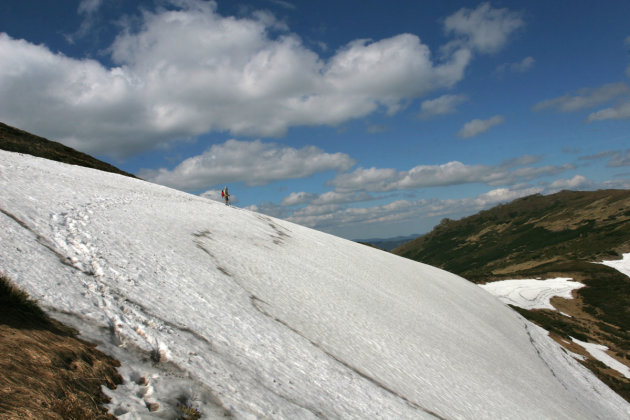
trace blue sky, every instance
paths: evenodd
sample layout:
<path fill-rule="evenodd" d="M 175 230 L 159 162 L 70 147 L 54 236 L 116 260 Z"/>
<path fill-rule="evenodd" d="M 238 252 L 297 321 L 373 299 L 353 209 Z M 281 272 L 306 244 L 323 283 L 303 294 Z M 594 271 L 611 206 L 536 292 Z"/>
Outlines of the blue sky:
<path fill-rule="evenodd" d="M 351 239 L 426 233 L 444 217 L 456 219 L 534 192 L 546 194 L 566 189 L 630 188 L 630 1 L 553 1 L 287 1 L 119 0 L 45 1 L 3 0 L 0 4 L 0 121 L 68 145 L 151 181 L 217 200 L 221 187 L 229 185 L 235 204 Z"/>

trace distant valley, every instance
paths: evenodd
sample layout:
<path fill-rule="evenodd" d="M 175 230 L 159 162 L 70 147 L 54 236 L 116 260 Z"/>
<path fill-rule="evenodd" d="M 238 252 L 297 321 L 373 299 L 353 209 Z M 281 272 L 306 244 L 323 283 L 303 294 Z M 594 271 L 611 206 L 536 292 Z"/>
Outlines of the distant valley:
<path fill-rule="evenodd" d="M 389 238 L 381 238 L 359 239 L 354 241 L 357 242 L 372 246 L 386 251 L 390 251 L 408 242 L 416 239 L 423 235 L 419 234 L 412 234 L 414 235 L 400 236 Z"/>

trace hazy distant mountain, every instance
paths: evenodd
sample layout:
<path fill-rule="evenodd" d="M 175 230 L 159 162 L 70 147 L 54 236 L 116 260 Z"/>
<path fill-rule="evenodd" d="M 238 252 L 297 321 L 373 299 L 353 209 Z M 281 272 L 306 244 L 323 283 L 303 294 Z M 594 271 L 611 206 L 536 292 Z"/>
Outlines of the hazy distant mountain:
<path fill-rule="evenodd" d="M 375 238 L 356 240 L 354 241 L 361 243 L 369 245 L 384 250 L 389 251 L 421 236 L 421 234 L 412 234 L 414 235 L 400 236 L 389 238 Z"/>
<path fill-rule="evenodd" d="M 135 176 L 119 169 L 112 165 L 57 142 L 53 141 L 47 139 L 10 126 L 0 122 L 0 149 L 14 152 L 23 153 L 65 163 L 97 169 L 108 172 L 116 173 L 136 178 Z"/>
<path fill-rule="evenodd" d="M 607 345 L 618 359 L 630 365 L 630 279 L 617 271 L 597 262 L 620 259 L 623 252 L 630 252 L 630 190 L 603 190 L 593 192 L 564 191 L 548 196 L 536 195 L 525 197 L 457 221 L 445 219 L 430 233 L 392 250 L 396 254 L 445 269 L 477 283 L 506 279 L 569 277 L 588 285 L 574 292 L 575 300 L 552 300 L 568 317 L 556 311 L 542 310 L 529 311 L 518 309 L 523 315 L 555 334 L 559 342 L 571 336 Z M 630 401 L 630 380 L 606 369 L 595 362 L 586 361 L 587 366 Z"/>

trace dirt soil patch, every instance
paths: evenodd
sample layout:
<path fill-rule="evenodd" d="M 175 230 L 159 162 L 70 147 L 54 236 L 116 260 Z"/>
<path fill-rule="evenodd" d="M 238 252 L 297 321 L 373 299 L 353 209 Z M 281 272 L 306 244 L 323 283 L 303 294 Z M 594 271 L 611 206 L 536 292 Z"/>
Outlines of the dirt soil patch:
<path fill-rule="evenodd" d="M 123 380 L 117 372 L 120 363 L 96 349 L 94 345 L 77 338 L 75 331 L 47 317 L 32 303 L 26 302 L 23 296 L 18 296 L 17 303 L 15 298 L 6 293 L 21 293 L 10 288 L 3 278 L 0 287 L 0 371 L 0 419 L 116 419 L 102 406 L 109 401 L 100 388 L 104 385 L 112 389 Z"/>

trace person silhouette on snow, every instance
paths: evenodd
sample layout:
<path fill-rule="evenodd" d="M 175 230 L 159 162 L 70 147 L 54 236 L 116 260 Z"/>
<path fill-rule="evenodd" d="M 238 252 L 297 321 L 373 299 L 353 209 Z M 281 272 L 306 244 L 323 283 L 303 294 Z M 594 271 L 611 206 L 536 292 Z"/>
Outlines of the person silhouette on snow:
<path fill-rule="evenodd" d="M 229 205 L 229 197 L 228 188 L 226 185 L 223 190 L 221 192 L 222 197 L 225 199 L 225 204 L 228 205 Z"/>

